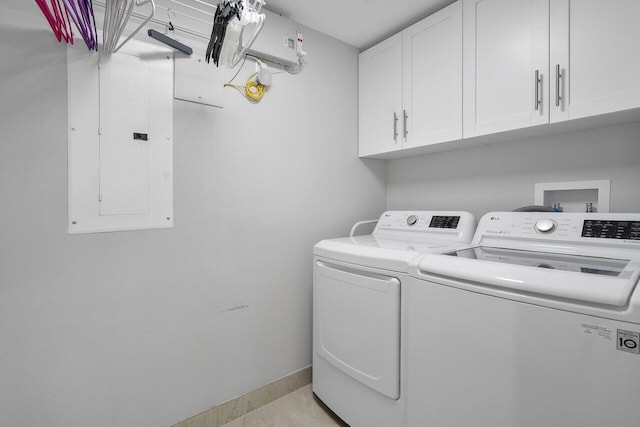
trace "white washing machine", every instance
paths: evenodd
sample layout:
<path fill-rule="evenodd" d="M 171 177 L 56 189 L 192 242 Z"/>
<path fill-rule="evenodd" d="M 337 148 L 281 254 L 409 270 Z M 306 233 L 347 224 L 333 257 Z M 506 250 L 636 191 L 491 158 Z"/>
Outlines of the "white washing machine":
<path fill-rule="evenodd" d="M 313 377 L 313 391 L 323 402 L 352 427 L 399 426 L 404 423 L 405 404 L 402 375 L 404 365 L 402 344 L 403 306 L 403 285 L 406 280 L 409 262 L 421 252 L 453 249 L 455 244 L 468 243 L 474 235 L 475 220 L 471 213 L 463 212 L 410 212 L 390 211 L 383 213 L 371 235 L 320 241 L 314 248 Z"/>
<path fill-rule="evenodd" d="M 472 243 L 468 248 L 439 254 L 429 254 L 412 263 L 407 287 L 407 425 L 412 426 L 461 427 L 623 427 L 640 425 L 638 406 L 640 399 L 640 290 L 637 285 L 640 272 L 640 214 L 520 213 L 488 213 L 481 220 Z"/>

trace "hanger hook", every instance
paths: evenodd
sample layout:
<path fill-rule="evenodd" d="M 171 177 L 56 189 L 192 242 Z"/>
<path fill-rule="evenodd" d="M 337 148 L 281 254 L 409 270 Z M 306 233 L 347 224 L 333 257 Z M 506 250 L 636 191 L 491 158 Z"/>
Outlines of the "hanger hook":
<path fill-rule="evenodd" d="M 168 22 L 165 26 L 165 34 L 169 32 L 175 32 L 175 28 L 172 22 L 172 19 L 175 19 L 177 15 L 175 11 L 170 8 L 166 10 L 168 18 Z"/>

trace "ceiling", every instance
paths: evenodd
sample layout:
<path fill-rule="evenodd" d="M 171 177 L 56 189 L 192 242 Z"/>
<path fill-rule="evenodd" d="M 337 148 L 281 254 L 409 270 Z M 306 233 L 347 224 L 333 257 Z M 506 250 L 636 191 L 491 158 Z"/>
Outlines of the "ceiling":
<path fill-rule="evenodd" d="M 266 0 L 265 7 L 271 11 L 279 13 L 292 19 L 297 22 L 361 49 L 366 49 L 438 10 L 454 2 L 455 0 L 339 0 L 323 0 L 316 2 L 308 0 Z"/>

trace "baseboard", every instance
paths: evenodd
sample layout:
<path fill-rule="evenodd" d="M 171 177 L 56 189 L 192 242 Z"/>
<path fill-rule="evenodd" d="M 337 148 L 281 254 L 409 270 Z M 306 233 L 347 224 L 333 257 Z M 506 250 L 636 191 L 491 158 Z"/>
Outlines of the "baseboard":
<path fill-rule="evenodd" d="M 297 390 L 312 382 L 311 366 L 309 366 L 250 392 L 211 408 L 201 413 L 172 426 L 175 427 L 219 427 L 256 409 Z"/>

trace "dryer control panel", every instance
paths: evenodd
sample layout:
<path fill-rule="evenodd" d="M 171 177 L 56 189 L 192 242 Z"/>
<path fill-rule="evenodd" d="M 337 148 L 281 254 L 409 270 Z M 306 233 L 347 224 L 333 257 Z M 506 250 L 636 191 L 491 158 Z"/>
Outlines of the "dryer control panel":
<path fill-rule="evenodd" d="M 426 237 L 427 234 L 435 238 L 442 236 L 455 241 L 470 241 L 475 231 L 476 220 L 471 213 L 460 211 L 387 211 L 382 214 L 378 221 L 374 234 L 387 236 L 396 233 L 401 233 L 404 238 L 414 232 L 418 238 Z"/>

